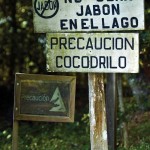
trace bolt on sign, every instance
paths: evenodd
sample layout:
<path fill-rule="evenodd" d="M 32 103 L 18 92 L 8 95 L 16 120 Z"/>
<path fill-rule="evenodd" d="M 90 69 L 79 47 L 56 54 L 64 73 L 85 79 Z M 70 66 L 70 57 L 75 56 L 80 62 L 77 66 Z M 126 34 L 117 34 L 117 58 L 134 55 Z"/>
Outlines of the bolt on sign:
<path fill-rule="evenodd" d="M 120 73 L 137 73 L 139 70 L 139 37 L 138 33 L 52 33 L 47 35 L 47 42 L 46 46 L 47 50 L 47 70 L 51 72 L 96 72 L 115 73 L 113 72 Z"/>
<path fill-rule="evenodd" d="M 34 26 L 35 32 L 43 33 L 50 32 L 70 32 L 83 31 L 81 32 L 88 31 L 104 31 L 127 30 L 140 30 L 144 29 L 144 0 L 88 0 L 33 0 L 34 20 Z"/>
<path fill-rule="evenodd" d="M 74 120 L 75 94 L 75 88 L 76 78 L 73 76 L 60 76 L 42 75 L 16 74 L 15 89 L 15 98 L 14 115 L 16 120 L 23 120 L 40 121 L 69 122 L 73 122 Z"/>

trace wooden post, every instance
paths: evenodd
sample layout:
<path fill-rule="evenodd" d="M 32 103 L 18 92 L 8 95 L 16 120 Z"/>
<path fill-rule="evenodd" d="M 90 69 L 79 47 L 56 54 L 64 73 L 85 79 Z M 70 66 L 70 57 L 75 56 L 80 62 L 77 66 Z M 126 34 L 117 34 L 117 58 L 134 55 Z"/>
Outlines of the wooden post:
<path fill-rule="evenodd" d="M 106 91 L 106 106 L 107 122 L 108 138 L 108 144 L 109 150 L 116 150 L 116 74 L 107 74 L 107 78 Z"/>
<path fill-rule="evenodd" d="M 107 135 L 106 117 L 105 104 L 104 86 L 104 83 L 103 74 L 96 74 L 92 73 L 94 74 L 88 74 L 89 90 L 89 104 L 90 122 L 90 134 L 91 146 L 91 150 L 108 150 Z"/>
<path fill-rule="evenodd" d="M 13 131 L 12 144 L 12 150 L 18 150 L 18 134 L 19 122 L 16 120 L 14 120 L 13 123 Z"/>

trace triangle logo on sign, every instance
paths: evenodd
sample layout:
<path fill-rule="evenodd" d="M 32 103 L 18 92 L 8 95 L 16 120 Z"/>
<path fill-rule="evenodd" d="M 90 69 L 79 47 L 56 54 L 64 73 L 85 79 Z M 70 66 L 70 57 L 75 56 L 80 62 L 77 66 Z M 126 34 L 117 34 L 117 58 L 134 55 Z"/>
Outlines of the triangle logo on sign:
<path fill-rule="evenodd" d="M 55 89 L 55 90 L 50 102 L 54 104 L 54 108 L 53 106 L 49 111 L 60 112 L 66 112 L 66 109 L 63 101 L 58 87 Z"/>

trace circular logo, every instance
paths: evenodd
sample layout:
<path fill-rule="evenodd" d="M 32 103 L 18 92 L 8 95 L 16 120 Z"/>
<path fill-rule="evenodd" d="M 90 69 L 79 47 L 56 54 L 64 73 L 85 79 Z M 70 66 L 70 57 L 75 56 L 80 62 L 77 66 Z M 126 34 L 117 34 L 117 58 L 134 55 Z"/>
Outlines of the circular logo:
<path fill-rule="evenodd" d="M 34 8 L 37 15 L 41 17 L 46 19 L 54 17 L 57 13 L 59 9 L 59 4 L 58 0 L 35 0 L 34 3 Z"/>

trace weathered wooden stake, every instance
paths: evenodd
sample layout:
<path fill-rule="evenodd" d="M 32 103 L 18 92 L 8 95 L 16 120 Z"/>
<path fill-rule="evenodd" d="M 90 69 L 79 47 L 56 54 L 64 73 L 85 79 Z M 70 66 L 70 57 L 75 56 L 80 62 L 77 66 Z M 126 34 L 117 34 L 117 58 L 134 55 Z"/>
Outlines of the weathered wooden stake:
<path fill-rule="evenodd" d="M 107 135 L 106 117 L 105 102 L 104 85 L 104 83 L 103 74 L 98 74 L 92 73 L 94 74 L 88 74 L 89 94 L 89 104 L 90 122 L 90 134 L 91 146 L 91 150 L 108 150 Z"/>
<path fill-rule="evenodd" d="M 14 120 L 13 125 L 13 131 L 12 144 L 12 150 L 18 150 L 18 134 L 19 122 L 16 120 Z"/>
<path fill-rule="evenodd" d="M 114 74 L 107 74 L 107 78 L 106 91 L 106 106 L 107 122 L 108 138 L 108 144 L 109 150 L 116 150 L 116 74 L 112 73 Z"/>

